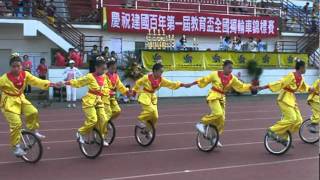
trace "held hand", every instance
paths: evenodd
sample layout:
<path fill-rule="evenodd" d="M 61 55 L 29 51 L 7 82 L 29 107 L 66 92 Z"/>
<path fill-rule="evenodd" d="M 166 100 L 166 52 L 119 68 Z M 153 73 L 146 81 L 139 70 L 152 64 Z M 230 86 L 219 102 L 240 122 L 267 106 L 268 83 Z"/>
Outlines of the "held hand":
<path fill-rule="evenodd" d="M 130 97 L 135 97 L 137 94 L 137 92 L 133 90 L 131 90 L 129 91 Z"/>
<path fill-rule="evenodd" d="M 189 83 L 187 84 L 183 84 L 185 83 L 181 84 L 181 87 L 189 88 L 193 85 Z"/>
<path fill-rule="evenodd" d="M 64 86 L 64 83 L 60 81 L 60 82 L 54 84 L 56 84 L 56 88 L 60 88 Z"/>
<path fill-rule="evenodd" d="M 265 90 L 263 89 L 268 89 L 269 88 L 267 84 L 266 86 L 260 86 L 256 87 L 258 88 L 258 91 Z"/>
<path fill-rule="evenodd" d="M 259 91 L 259 89 L 260 91 L 259 86 L 251 86 L 251 91 Z"/>
<path fill-rule="evenodd" d="M 182 83 L 181 86 L 182 87 L 188 88 L 193 87 L 191 86 L 198 84 L 195 82 L 191 82 L 193 83 L 188 83 L 186 84 Z"/>
<path fill-rule="evenodd" d="M 310 94 L 315 92 L 315 90 L 312 86 L 309 90 L 309 92 Z"/>
<path fill-rule="evenodd" d="M 132 90 L 128 90 L 126 94 L 126 95 L 128 98 L 132 97 Z"/>

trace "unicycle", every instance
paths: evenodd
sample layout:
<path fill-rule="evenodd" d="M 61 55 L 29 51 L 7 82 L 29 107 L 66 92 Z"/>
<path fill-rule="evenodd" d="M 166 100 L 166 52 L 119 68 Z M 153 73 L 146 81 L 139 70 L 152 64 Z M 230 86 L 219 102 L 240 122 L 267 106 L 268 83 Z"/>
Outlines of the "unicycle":
<path fill-rule="evenodd" d="M 116 134 L 116 130 L 114 125 L 112 121 L 109 121 L 107 124 L 107 134 L 105 136 L 105 141 L 110 145 L 112 144 L 115 138 Z"/>
<path fill-rule="evenodd" d="M 197 146 L 200 151 L 206 152 L 210 152 L 216 147 L 219 140 L 219 134 L 217 128 L 213 125 L 206 125 L 205 128 L 205 133 L 198 132 L 197 134 L 196 141 Z"/>
<path fill-rule="evenodd" d="M 84 136 L 85 138 L 84 143 L 82 143 L 79 141 L 79 137 L 77 140 L 79 144 L 79 147 L 84 156 L 90 159 L 94 159 L 100 155 L 102 151 L 103 147 L 103 139 L 101 134 L 95 127 L 90 133 Z"/>
<path fill-rule="evenodd" d="M 265 136 L 264 140 L 264 144 L 267 151 L 270 153 L 274 155 L 281 155 L 287 152 L 290 148 L 292 144 L 292 136 L 290 132 L 288 130 L 284 136 L 287 138 L 283 138 L 276 135 L 275 134 L 268 131 Z"/>
<path fill-rule="evenodd" d="M 137 125 L 135 127 L 135 139 L 139 145 L 144 146 L 142 147 L 146 147 L 150 145 L 151 145 L 155 138 L 156 131 L 152 122 L 151 121 L 147 121 L 144 127 L 141 127 Z"/>
<path fill-rule="evenodd" d="M 300 127 L 299 131 L 299 135 L 302 141 L 309 144 L 314 144 L 318 142 L 319 142 L 319 125 L 312 125 L 311 119 L 308 119 L 304 121 Z"/>
<path fill-rule="evenodd" d="M 43 152 L 43 148 L 41 142 L 41 141 L 34 133 L 24 130 L 22 130 L 21 133 L 21 138 L 22 142 L 21 145 L 22 149 L 27 153 L 19 158 L 21 158 L 23 160 L 28 163 L 37 163 L 42 157 Z"/>

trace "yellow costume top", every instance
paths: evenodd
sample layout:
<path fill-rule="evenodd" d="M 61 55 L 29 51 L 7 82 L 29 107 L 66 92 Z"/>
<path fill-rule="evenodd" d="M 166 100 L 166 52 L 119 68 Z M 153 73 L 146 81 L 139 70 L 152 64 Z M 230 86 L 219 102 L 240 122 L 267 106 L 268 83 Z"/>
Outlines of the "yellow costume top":
<path fill-rule="evenodd" d="M 102 96 L 104 95 L 103 90 L 107 86 L 108 86 L 105 74 L 99 76 L 94 73 L 90 73 L 78 79 L 73 79 L 66 83 L 67 85 L 71 85 L 73 87 L 79 88 L 81 87 L 88 86 L 88 92 L 82 99 L 82 106 L 83 108 L 94 107 L 104 107 L 102 101 Z"/>
<path fill-rule="evenodd" d="M 225 100 L 225 93 L 231 89 L 232 88 L 237 91 L 240 92 L 245 92 L 250 91 L 251 85 L 252 84 L 247 84 L 243 83 L 236 77 L 231 74 L 229 75 L 224 75 L 224 71 L 215 71 L 210 74 L 197 80 L 196 82 L 200 88 L 206 87 L 211 82 L 212 86 L 207 98 L 208 101 L 215 100 Z"/>
<path fill-rule="evenodd" d="M 181 85 L 181 83 L 179 82 L 173 82 L 167 79 L 162 77 L 158 79 L 154 79 L 153 73 L 148 75 L 145 75 L 137 81 L 134 87 L 133 86 L 133 91 L 139 93 L 138 102 L 145 105 L 150 105 L 151 103 L 155 105 L 156 103 L 157 105 L 157 97 L 155 93 L 158 90 L 162 87 L 166 87 L 173 90 L 178 89 Z"/>
<path fill-rule="evenodd" d="M 17 114 L 21 114 L 21 105 L 24 104 L 31 104 L 25 97 L 23 93 L 24 90 L 27 85 L 29 85 L 37 87 L 41 89 L 46 90 L 50 87 L 50 81 L 40 79 L 34 76 L 30 73 L 26 71 L 21 71 L 18 77 L 13 76 L 11 73 L 7 73 L 1 76 L 0 79 L 0 90 L 2 91 L 1 96 L 0 107 L 9 112 L 15 113 Z"/>
<path fill-rule="evenodd" d="M 303 77 L 297 73 L 293 72 L 291 72 L 286 76 L 281 79 L 281 80 L 271 83 L 268 84 L 268 88 L 273 92 L 277 92 L 280 91 L 280 93 L 277 99 L 277 100 L 282 102 L 288 105 L 288 106 L 295 107 L 296 105 L 296 101 L 295 92 L 307 92 L 309 91 L 309 87 L 305 82 Z"/>
<path fill-rule="evenodd" d="M 102 99 L 105 104 L 111 103 L 109 102 L 109 98 L 111 98 L 115 99 L 116 92 L 119 91 L 120 91 L 121 94 L 125 95 L 128 91 L 128 89 L 124 86 L 119 77 L 117 73 L 112 73 L 114 74 L 108 73 L 106 73 L 107 80 L 108 86 L 105 86 L 103 90 L 104 96 L 103 95 Z"/>
<path fill-rule="evenodd" d="M 319 92 L 320 94 L 320 79 L 318 79 L 313 83 L 313 87 L 315 91 L 311 94 L 308 96 L 308 102 L 312 101 L 313 102 L 320 103 Z"/>

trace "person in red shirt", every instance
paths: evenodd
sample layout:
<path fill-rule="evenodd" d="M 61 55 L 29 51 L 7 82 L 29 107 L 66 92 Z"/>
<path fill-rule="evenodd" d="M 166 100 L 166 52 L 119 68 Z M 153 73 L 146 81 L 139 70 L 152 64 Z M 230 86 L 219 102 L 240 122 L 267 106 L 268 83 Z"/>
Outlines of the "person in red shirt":
<path fill-rule="evenodd" d="M 32 62 L 33 61 L 29 60 L 29 56 L 28 55 L 24 55 L 23 58 L 22 66 L 23 70 L 28 72 L 32 74 L 31 69 L 32 71 Z M 31 86 L 29 85 L 28 84 L 25 90 L 25 94 L 27 94 L 31 93 Z"/>
<path fill-rule="evenodd" d="M 73 66 L 78 67 L 78 63 L 79 65 L 78 60 L 78 55 L 76 51 L 72 48 L 69 49 L 68 58 L 70 60 L 74 60 L 75 61 L 75 65 Z"/>
<path fill-rule="evenodd" d="M 47 65 L 44 63 L 46 62 L 45 58 L 41 58 L 40 60 L 40 64 L 38 66 L 36 70 L 37 70 L 38 75 L 40 79 L 46 80 L 48 69 Z"/>
<path fill-rule="evenodd" d="M 81 67 L 83 62 L 82 59 L 81 52 L 79 50 L 75 49 L 74 52 L 75 56 L 74 54 L 75 60 L 74 58 L 75 64 L 76 67 Z"/>
<path fill-rule="evenodd" d="M 63 67 L 66 66 L 66 60 L 63 54 L 59 51 L 56 52 L 54 58 L 55 56 L 55 66 Z"/>

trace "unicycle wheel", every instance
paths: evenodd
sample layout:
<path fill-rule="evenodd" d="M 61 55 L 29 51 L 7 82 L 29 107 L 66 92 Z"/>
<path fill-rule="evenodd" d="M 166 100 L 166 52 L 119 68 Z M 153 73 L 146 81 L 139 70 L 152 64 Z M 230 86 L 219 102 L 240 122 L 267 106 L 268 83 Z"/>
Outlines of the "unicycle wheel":
<path fill-rule="evenodd" d="M 107 134 L 105 136 L 105 141 L 108 142 L 108 143 L 110 146 L 113 142 L 115 138 L 116 134 L 116 130 L 114 125 L 112 121 L 109 121 L 106 128 L 107 128 Z"/>
<path fill-rule="evenodd" d="M 94 159 L 100 155 L 102 151 L 103 147 L 103 139 L 100 132 L 95 128 L 90 132 L 90 133 L 86 135 L 84 144 L 78 141 L 80 149 L 84 156 L 90 159 Z"/>
<path fill-rule="evenodd" d="M 312 123 L 310 119 L 308 119 L 304 121 L 300 127 L 299 131 L 299 135 L 302 141 L 309 144 L 314 144 L 318 142 L 319 142 L 319 125 L 314 125 L 312 128 Z"/>
<path fill-rule="evenodd" d="M 41 141 L 34 133 L 23 130 L 21 133 L 22 135 L 22 147 L 23 149 L 26 153 L 26 155 L 20 157 L 26 162 L 29 163 L 36 163 L 42 158 L 43 150 L 43 149 Z"/>
<path fill-rule="evenodd" d="M 139 145 L 143 146 L 144 147 L 148 146 L 152 144 L 155 138 L 156 131 L 152 122 L 148 121 L 147 120 L 146 125 L 144 128 L 138 127 L 140 126 L 135 126 L 135 139 Z"/>
<path fill-rule="evenodd" d="M 219 135 L 218 131 L 216 127 L 212 125 L 207 125 L 205 129 L 205 134 L 199 132 L 197 133 L 196 142 L 197 146 L 200 151 L 207 152 L 211 152 L 216 147 L 219 140 Z"/>
<path fill-rule="evenodd" d="M 278 138 L 270 136 L 271 135 L 267 132 L 264 139 L 264 143 L 266 150 L 270 153 L 274 155 L 281 155 L 286 153 L 290 148 L 292 144 L 292 137 L 291 133 L 287 131 L 285 135 L 283 135 L 287 138 Z"/>

